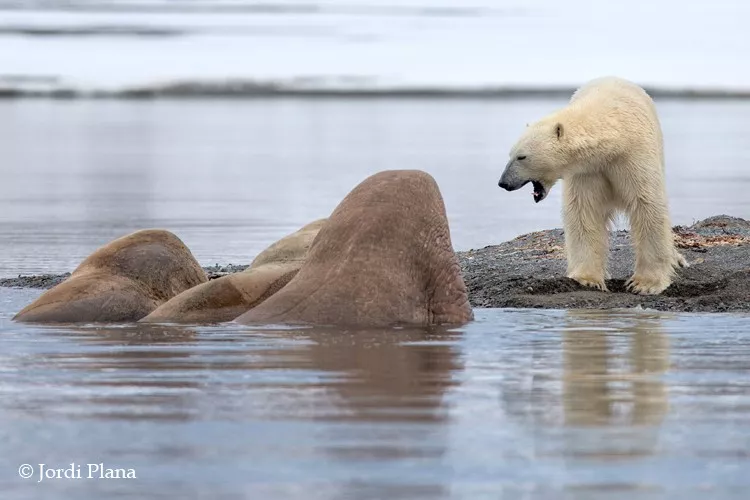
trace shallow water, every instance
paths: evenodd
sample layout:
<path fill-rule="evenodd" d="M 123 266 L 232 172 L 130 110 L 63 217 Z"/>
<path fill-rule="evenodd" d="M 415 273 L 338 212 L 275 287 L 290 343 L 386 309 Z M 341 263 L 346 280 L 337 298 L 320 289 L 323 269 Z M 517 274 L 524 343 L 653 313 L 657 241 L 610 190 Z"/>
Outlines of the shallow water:
<path fill-rule="evenodd" d="M 208 327 L 135 326 L 43 328 L 9 323 L 9 317 L 39 292 L 0 288 L 0 447 L 0 487 L 4 498 L 264 498 L 326 499 L 341 498 L 553 498 L 558 499 L 747 498 L 750 444 L 750 316 L 669 314 L 634 311 L 544 311 L 478 310 L 475 323 L 448 330 L 331 331 L 255 329 L 228 325 Z M 133 470 L 137 479 L 88 479 L 88 463 Z M 39 463 L 52 468 L 81 467 L 81 479 L 39 479 Z M 32 464 L 34 477 L 23 480 L 16 473 L 21 464 Z"/>
<path fill-rule="evenodd" d="M 0 277 L 34 273 L 70 271 L 97 247 L 128 232 L 147 227 L 161 227 L 175 232 L 189 246 L 201 264 L 249 263 L 265 246 L 314 219 L 328 216 L 339 201 L 366 176 L 384 169 L 417 168 L 433 174 L 444 194 L 455 248 L 464 250 L 501 242 L 527 232 L 560 226 L 560 187 L 554 187 L 546 201 L 534 205 L 530 187 L 509 194 L 496 186 L 510 148 L 526 124 L 564 104 L 564 100 L 432 100 L 428 99 L 312 100 L 299 99 L 229 100 L 100 101 L 0 101 L 0 135 L 3 139 L 0 191 Z M 749 101 L 666 101 L 658 102 L 665 138 L 668 182 L 673 224 L 686 224 L 721 212 L 750 219 L 750 182 Z"/>
<path fill-rule="evenodd" d="M 9 319 L 40 292 L 0 288 L 0 488 L 3 498 L 173 498 L 471 498 L 745 498 L 750 441 L 749 318 L 745 316 L 662 315 L 643 312 L 476 311 L 477 321 L 461 329 L 428 332 L 407 330 L 364 332 L 255 330 L 240 326 L 43 328 L 13 324 Z M 434 175 L 445 197 L 455 248 L 464 249 L 500 242 L 525 232 L 560 226 L 560 190 L 555 188 L 544 203 L 534 205 L 529 190 L 509 194 L 496 187 L 508 149 L 525 123 L 563 103 L 558 100 L 274 100 L 106 101 L 0 101 L 0 136 L 4 137 L 0 190 L 0 276 L 69 271 L 98 246 L 138 228 L 163 227 L 181 236 L 201 263 L 248 263 L 262 248 L 313 219 L 326 216 L 350 189 L 368 175 L 388 168 L 420 168 Z M 659 104 L 665 133 L 673 223 L 685 223 L 721 212 L 750 218 L 747 123 L 750 102 L 665 101 Z M 135 480 L 87 479 L 89 463 L 135 470 Z M 62 469 L 80 465 L 82 479 L 39 479 L 39 464 Z M 32 464 L 34 478 L 22 480 L 16 471 L 23 464 Z"/>

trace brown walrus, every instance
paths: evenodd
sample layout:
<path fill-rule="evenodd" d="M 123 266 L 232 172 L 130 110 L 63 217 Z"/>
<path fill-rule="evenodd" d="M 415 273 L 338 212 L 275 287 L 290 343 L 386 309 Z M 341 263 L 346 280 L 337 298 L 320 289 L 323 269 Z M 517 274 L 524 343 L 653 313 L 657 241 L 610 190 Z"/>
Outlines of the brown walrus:
<path fill-rule="evenodd" d="M 235 320 L 243 324 L 296 324 L 369 326 L 451 324 L 462 324 L 474 318 L 452 244 L 443 200 L 436 182 L 428 173 L 414 170 L 382 171 L 366 179 L 345 197 L 318 234 L 300 271 L 282 290 Z"/>
<path fill-rule="evenodd" d="M 276 242 L 259 254 L 245 271 L 221 277 L 185 291 L 160 306 L 140 321 L 144 322 L 181 323 L 212 323 L 230 321 L 259 304 L 280 290 L 296 275 L 303 263 L 310 245 L 326 219 L 322 219 L 313 222 Z"/>
<path fill-rule="evenodd" d="M 207 281 L 206 275 L 189 250 L 178 237 L 168 231 L 151 229 L 138 231 L 115 240 L 99 248 L 82 262 L 68 279 L 44 293 L 14 317 L 15 321 L 43 323 L 119 322 L 137 321 L 180 292 Z"/>

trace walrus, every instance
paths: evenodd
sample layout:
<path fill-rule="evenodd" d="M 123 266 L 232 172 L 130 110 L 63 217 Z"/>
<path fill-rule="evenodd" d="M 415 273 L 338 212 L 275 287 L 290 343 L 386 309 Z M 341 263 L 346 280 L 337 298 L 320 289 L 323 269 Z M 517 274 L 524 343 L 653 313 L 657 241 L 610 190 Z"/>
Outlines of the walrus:
<path fill-rule="evenodd" d="M 381 172 L 366 179 L 352 190 L 336 208 L 313 242 L 306 260 L 295 277 L 281 290 L 256 307 L 238 317 L 235 321 L 242 324 L 297 324 L 377 327 L 403 325 L 461 324 L 474 319 L 467 292 L 452 244 L 443 200 L 435 180 L 427 173 L 416 170 L 394 170 Z"/>
<path fill-rule="evenodd" d="M 13 319 L 20 322 L 49 323 L 111 322 L 124 322 L 137 321 L 174 296 L 183 291 L 207 281 L 206 275 L 190 251 L 177 236 L 166 230 L 149 229 L 138 231 L 115 240 L 99 248 L 84 260 L 66 280 L 44 293 L 17 314 Z"/>
<path fill-rule="evenodd" d="M 260 253 L 246 270 L 209 281 L 185 291 L 174 297 L 143 318 L 141 322 L 178 323 L 217 323 L 230 321 L 259 304 L 280 290 L 296 275 L 303 263 L 311 243 L 327 219 L 320 219 L 306 225 L 297 231 L 276 242 Z"/>

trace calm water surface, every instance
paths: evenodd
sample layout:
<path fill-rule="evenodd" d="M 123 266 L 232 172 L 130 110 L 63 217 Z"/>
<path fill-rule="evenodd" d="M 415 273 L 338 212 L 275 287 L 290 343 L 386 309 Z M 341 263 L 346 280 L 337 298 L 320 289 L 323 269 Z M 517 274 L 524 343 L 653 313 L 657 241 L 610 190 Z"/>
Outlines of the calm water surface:
<path fill-rule="evenodd" d="M 69 271 L 97 247 L 118 236 L 149 226 L 170 229 L 185 241 L 202 264 L 249 263 L 256 254 L 272 242 L 312 220 L 329 215 L 341 199 L 366 176 L 385 169 L 416 168 L 430 172 L 438 181 L 446 202 L 455 248 L 463 250 L 501 242 L 523 233 L 560 226 L 560 186 L 556 186 L 542 204 L 533 204 L 530 187 L 510 194 L 496 186 L 510 148 L 526 124 L 563 105 L 565 100 L 411 100 L 389 99 L 359 100 L 229 100 L 133 102 L 125 101 L 0 101 L 0 143 L 2 150 L 0 193 L 0 277 L 32 273 Z M 658 104 L 665 133 L 668 182 L 673 222 L 680 225 L 721 212 L 750 219 L 750 125 L 750 102 L 667 101 Z"/>
<path fill-rule="evenodd" d="M 609 312 L 479 310 L 474 324 L 449 330 L 409 330 L 359 331 L 251 329 L 237 326 L 194 327 L 148 326 L 44 328 L 11 324 L 8 318 L 39 292 L 0 289 L 0 487 L 4 498 L 177 498 L 404 499 L 562 498 L 579 499 L 722 498 L 745 499 L 750 485 L 750 318 L 736 315 L 669 315 L 641 311 Z M 137 480 L 86 479 L 88 462 L 135 469 Z M 37 484 L 39 463 L 62 468 L 83 463 L 82 479 L 46 479 Z M 35 477 L 24 480 L 16 472 L 22 463 L 33 464 Z"/>

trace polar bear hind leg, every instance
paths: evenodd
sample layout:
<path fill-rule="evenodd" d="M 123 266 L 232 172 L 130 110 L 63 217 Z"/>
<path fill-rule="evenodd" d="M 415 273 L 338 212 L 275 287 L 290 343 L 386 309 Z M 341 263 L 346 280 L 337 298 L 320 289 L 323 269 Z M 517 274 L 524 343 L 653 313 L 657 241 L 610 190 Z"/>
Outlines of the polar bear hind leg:
<path fill-rule="evenodd" d="M 635 197 L 629 205 L 628 213 L 631 227 L 631 237 L 635 252 L 635 268 L 633 276 L 626 283 L 627 289 L 635 293 L 647 295 L 661 294 L 671 283 L 677 267 L 686 267 L 687 263 L 683 256 L 676 249 L 669 221 L 668 208 L 665 195 L 648 196 L 647 192 L 641 192 L 639 196 Z"/>

